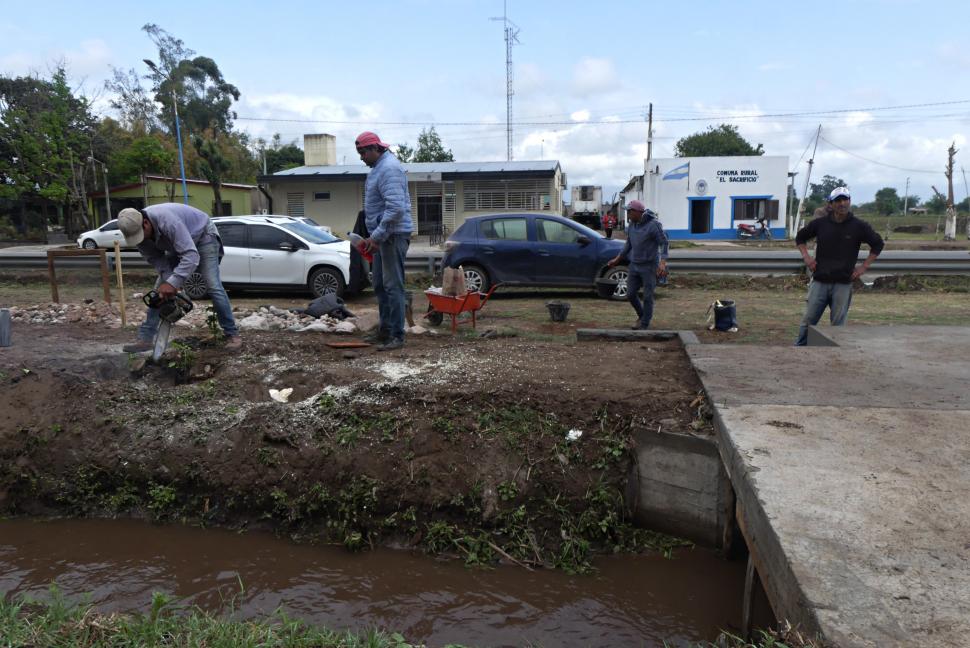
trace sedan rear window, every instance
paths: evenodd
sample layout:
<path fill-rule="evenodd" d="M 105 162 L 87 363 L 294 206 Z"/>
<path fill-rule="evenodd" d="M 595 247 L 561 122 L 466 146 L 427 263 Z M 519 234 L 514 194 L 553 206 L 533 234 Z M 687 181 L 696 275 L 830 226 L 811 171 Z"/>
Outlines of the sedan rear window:
<path fill-rule="evenodd" d="M 502 218 L 482 221 L 480 225 L 480 232 L 481 236 L 487 239 L 500 240 L 516 240 L 523 241 L 528 240 L 527 227 L 527 220 L 524 218 Z"/>

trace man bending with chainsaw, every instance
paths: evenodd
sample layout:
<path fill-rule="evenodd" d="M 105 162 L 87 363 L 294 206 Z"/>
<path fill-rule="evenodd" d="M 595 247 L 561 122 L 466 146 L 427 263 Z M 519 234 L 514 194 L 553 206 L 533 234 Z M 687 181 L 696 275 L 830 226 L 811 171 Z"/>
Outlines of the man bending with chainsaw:
<path fill-rule="evenodd" d="M 162 300 L 172 300 L 191 274 L 198 271 L 204 279 L 219 323 L 226 337 L 228 349 L 238 349 L 242 344 L 232 312 L 232 308 L 220 278 L 219 267 L 222 247 L 217 228 L 207 214 L 193 207 L 177 203 L 164 203 L 140 209 L 125 208 L 119 214 L 118 225 L 128 247 L 135 246 L 142 255 L 159 273 L 155 286 Z M 145 321 L 139 328 L 137 342 L 123 347 L 126 352 L 144 352 L 152 349 L 160 321 L 159 309 L 150 307 Z"/>

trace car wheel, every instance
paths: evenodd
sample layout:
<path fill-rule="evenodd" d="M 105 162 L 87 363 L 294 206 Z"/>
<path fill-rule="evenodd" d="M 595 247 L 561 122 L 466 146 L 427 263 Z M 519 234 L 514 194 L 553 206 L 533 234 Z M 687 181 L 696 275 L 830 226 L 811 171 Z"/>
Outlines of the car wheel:
<path fill-rule="evenodd" d="M 628 272 L 626 268 L 613 268 L 606 273 L 605 278 L 612 280 L 617 281 L 616 289 L 609 299 L 618 301 L 627 299 L 627 286 Z"/>
<path fill-rule="evenodd" d="M 97 243 L 92 239 L 89 238 L 84 240 L 82 244 L 82 248 L 90 250 L 97 249 Z"/>
<path fill-rule="evenodd" d="M 463 266 L 466 288 L 470 292 L 486 292 L 490 286 L 490 282 L 487 272 L 478 266 L 472 265 Z"/>
<path fill-rule="evenodd" d="M 206 281 L 200 273 L 195 272 L 187 278 L 183 285 L 183 291 L 193 300 L 204 298 L 208 293 L 208 289 Z"/>
<path fill-rule="evenodd" d="M 338 297 L 342 297 L 345 289 L 344 281 L 338 270 L 330 268 L 318 268 L 311 273 L 308 283 L 308 287 L 315 297 L 319 297 L 329 293 L 335 293 Z"/>

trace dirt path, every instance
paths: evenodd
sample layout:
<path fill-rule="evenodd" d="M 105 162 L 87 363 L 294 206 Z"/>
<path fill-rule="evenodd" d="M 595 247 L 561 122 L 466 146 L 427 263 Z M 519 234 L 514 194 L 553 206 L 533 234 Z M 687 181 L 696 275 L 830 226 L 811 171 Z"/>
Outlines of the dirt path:
<path fill-rule="evenodd" d="M 323 346 L 334 334 L 249 332 L 243 352 L 230 355 L 219 344 L 195 336 L 163 367 L 149 365 L 139 374 L 130 374 L 130 358 L 119 350 L 131 333 L 77 324 L 19 326 L 17 339 L 30 341 L 0 351 L 0 513 L 13 514 L 129 515 L 240 527 L 268 527 L 316 541 L 341 543 L 352 548 L 383 543 L 417 544 L 432 552 L 452 553 L 474 563 L 498 559 L 582 570 L 591 551 L 663 546 L 666 540 L 628 526 L 622 495 L 630 468 L 630 439 L 636 430 L 664 428 L 705 435 L 711 427 L 690 405 L 700 388 L 678 343 L 553 343 L 516 338 L 412 337 L 404 349 L 384 355 L 373 350 L 343 351 Z M 288 404 L 272 401 L 269 389 L 293 388 Z"/>

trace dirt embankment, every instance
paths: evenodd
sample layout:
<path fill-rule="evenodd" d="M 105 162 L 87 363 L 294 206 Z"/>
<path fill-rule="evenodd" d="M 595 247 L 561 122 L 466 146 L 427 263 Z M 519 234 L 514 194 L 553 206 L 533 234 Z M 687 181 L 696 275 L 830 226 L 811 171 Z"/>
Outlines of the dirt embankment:
<path fill-rule="evenodd" d="M 701 389 L 678 343 L 588 343 L 565 345 L 510 338 L 415 338 L 400 352 L 346 351 L 324 347 L 331 335 L 261 332 L 248 335 L 243 352 L 230 355 L 217 343 L 191 337 L 160 367 L 150 365 L 139 375 L 130 374 L 130 358 L 119 350 L 126 333 L 73 324 L 22 327 L 18 338 L 31 341 L 0 352 L 0 513 L 18 515 L 49 514 L 135 516 L 239 527 L 269 527 L 313 541 L 341 543 L 351 548 L 400 543 L 460 556 L 472 564 L 499 559 L 582 570 L 592 552 L 666 547 L 672 540 L 630 527 L 622 497 L 631 465 L 631 437 L 640 428 L 710 434 L 710 424 L 692 403 Z M 271 400 L 269 389 L 293 388 L 287 404 Z"/>

